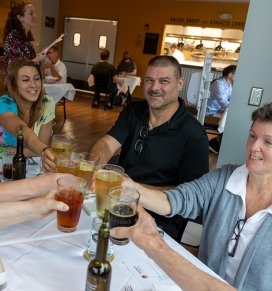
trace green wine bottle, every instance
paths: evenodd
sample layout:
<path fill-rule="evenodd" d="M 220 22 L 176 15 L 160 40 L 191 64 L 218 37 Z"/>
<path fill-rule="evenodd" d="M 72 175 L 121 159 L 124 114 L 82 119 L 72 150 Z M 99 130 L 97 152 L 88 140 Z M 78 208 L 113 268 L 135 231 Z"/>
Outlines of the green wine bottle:
<path fill-rule="evenodd" d="M 110 233 L 109 230 L 109 212 L 106 208 L 103 220 L 99 230 L 98 236 L 98 240 L 95 258 L 90 262 L 88 267 L 87 274 L 86 286 L 85 291 L 106 291 L 110 290 L 111 272 L 111 266 L 107 258 L 107 253 Z"/>
<path fill-rule="evenodd" d="M 20 124 L 20 127 L 18 131 L 17 132 L 17 149 L 16 153 L 13 158 L 12 165 L 12 178 L 13 180 L 17 180 L 26 178 L 26 159 L 23 153 L 24 143 L 24 139 L 22 126 Z"/>

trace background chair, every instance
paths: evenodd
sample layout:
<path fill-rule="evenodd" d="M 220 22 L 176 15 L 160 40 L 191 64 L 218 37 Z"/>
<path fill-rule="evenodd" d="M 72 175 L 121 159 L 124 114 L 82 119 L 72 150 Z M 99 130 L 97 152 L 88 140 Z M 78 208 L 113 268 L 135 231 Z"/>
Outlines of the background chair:
<path fill-rule="evenodd" d="M 99 74 L 93 74 L 94 78 L 94 99 L 92 105 L 92 107 L 99 107 L 100 99 L 103 93 L 104 97 L 104 109 L 106 108 L 107 104 L 107 103 L 111 101 L 110 98 L 112 94 L 113 88 L 112 76 L 111 75 Z"/>

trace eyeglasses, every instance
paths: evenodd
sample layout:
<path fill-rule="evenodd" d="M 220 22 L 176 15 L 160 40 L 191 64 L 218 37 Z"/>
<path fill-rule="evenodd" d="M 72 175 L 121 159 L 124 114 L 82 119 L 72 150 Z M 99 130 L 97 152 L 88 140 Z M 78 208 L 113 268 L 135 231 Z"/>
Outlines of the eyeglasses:
<path fill-rule="evenodd" d="M 135 146 L 134 148 L 137 153 L 140 154 L 144 146 L 146 139 L 146 138 L 148 134 L 148 128 L 147 126 L 143 126 L 141 129 L 139 134 L 140 138 L 136 141 Z"/>
<path fill-rule="evenodd" d="M 229 252 L 228 253 L 229 256 L 234 257 L 237 249 L 238 244 L 240 237 L 240 235 L 242 231 L 246 221 L 246 219 L 239 219 L 236 223 L 234 230 L 234 236 L 231 240 L 231 241 L 235 240 L 234 246 L 233 247 L 231 251 Z"/>

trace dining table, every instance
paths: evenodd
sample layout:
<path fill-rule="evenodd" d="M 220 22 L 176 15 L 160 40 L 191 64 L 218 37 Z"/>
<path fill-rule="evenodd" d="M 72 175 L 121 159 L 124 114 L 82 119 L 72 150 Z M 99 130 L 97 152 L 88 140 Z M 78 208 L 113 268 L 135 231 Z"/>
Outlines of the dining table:
<path fill-rule="evenodd" d="M 90 215 L 82 210 L 78 227 L 76 231 L 71 233 L 65 233 L 57 230 L 56 213 L 51 214 L 42 220 L 26 222 L 0 229 L 0 258 L 2 262 L 2 273 L 0 269 L 0 278 L 5 278 L 6 282 L 6 286 L 5 291 L 30 291 L 34 290 L 45 291 L 57 291 L 61 290 L 72 291 L 81 291 L 85 290 L 86 279 L 88 264 L 89 263 L 83 255 L 87 248 L 90 231 L 91 222 L 95 216 L 95 211 Z M 131 241 L 126 245 L 122 246 L 114 245 L 114 258 L 111 264 L 112 268 L 111 291 L 123 291 L 130 290 L 135 291 L 168 290 L 182 290 L 160 267 Z M 215 277 L 220 278 L 211 270 L 179 244 L 166 234 L 164 234 L 164 238 L 167 244 L 199 268 Z"/>
<path fill-rule="evenodd" d="M 136 87 L 141 85 L 141 78 L 137 76 L 119 76 L 118 75 L 116 83 L 117 81 L 118 94 L 122 93 L 126 94 L 128 91 L 130 95 L 131 94 L 133 93 Z"/>
<path fill-rule="evenodd" d="M 76 88 L 70 83 L 62 83 L 58 82 L 52 83 L 45 83 L 44 81 L 44 87 L 46 94 L 51 96 L 53 97 L 56 104 L 64 97 L 65 98 L 68 100 L 73 101 L 76 92 Z"/>

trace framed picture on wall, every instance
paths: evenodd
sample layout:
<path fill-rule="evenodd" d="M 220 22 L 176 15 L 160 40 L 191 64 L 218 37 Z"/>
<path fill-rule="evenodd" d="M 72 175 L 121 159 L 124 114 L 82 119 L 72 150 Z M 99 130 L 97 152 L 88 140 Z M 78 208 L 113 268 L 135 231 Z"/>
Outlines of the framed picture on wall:
<path fill-rule="evenodd" d="M 157 49 L 159 37 L 159 34 L 157 33 L 146 33 L 145 36 L 144 46 L 143 53 L 146 54 L 152 54 L 156 55 L 157 53 Z"/>
<path fill-rule="evenodd" d="M 54 17 L 50 17 L 46 16 L 45 19 L 45 27 L 54 28 L 55 26 L 55 18 Z"/>

